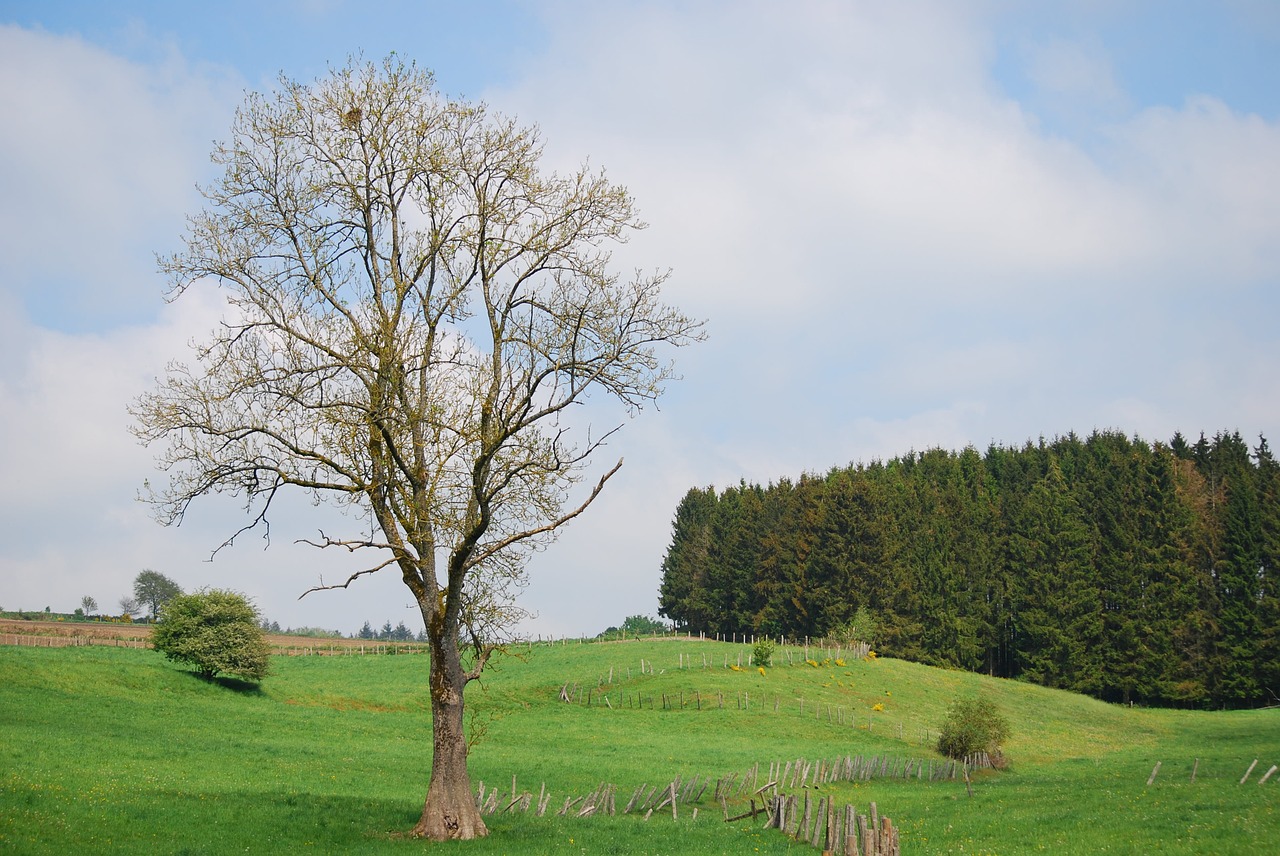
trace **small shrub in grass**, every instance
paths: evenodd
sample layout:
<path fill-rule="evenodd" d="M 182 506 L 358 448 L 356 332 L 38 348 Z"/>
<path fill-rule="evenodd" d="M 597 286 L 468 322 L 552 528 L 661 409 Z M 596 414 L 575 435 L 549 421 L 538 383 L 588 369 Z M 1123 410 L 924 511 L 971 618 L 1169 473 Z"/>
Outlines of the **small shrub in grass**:
<path fill-rule="evenodd" d="M 829 629 L 827 636 L 831 641 L 845 645 L 852 645 L 858 643 L 874 644 L 877 640 L 879 626 L 879 622 L 874 613 L 864 606 L 859 606 L 853 616 L 845 621 Z"/>
<path fill-rule="evenodd" d="M 771 661 L 775 648 L 773 641 L 767 638 L 759 638 L 755 644 L 753 651 L 753 661 L 756 666 L 764 667 L 768 667 L 772 665 Z"/>
<path fill-rule="evenodd" d="M 938 741 L 938 751 L 949 757 L 959 759 L 981 752 L 986 752 L 996 767 L 1004 767 L 1004 761 L 1000 750 L 1010 731 L 1008 720 L 998 711 L 990 700 L 979 698 L 957 700 L 952 703 L 942 725 Z"/>
<path fill-rule="evenodd" d="M 153 646 L 171 660 L 190 664 L 207 680 L 220 673 L 226 673 L 257 682 L 267 675 L 269 651 L 256 609 L 242 594 L 224 590 L 206 589 L 191 594 L 174 597 L 163 606 L 152 639 Z"/>

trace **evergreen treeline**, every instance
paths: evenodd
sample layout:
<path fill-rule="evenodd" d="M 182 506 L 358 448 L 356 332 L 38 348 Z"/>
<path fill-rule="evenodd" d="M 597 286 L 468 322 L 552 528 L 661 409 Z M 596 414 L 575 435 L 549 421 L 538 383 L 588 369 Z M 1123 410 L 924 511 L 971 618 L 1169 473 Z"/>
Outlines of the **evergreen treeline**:
<path fill-rule="evenodd" d="M 419 631 L 416 636 L 401 620 L 394 629 L 388 620 L 380 630 L 375 630 L 367 619 L 361 629 L 354 638 L 382 641 L 426 641 L 425 631 Z"/>
<path fill-rule="evenodd" d="M 1026 680 L 1118 701 L 1205 706 L 1247 706 L 1277 702 L 1280 691 L 1280 470 L 1263 437 L 1252 451 L 1236 432 L 1188 444 L 1179 433 L 1168 445 L 1097 431 L 1085 440 L 1074 434 L 1021 447 L 951 452 L 938 449 L 761 486 L 691 489 L 678 506 L 660 588 L 660 613 L 693 631 L 821 637 L 838 628 L 864 606 L 879 619 L 878 650 L 890 656 Z"/>

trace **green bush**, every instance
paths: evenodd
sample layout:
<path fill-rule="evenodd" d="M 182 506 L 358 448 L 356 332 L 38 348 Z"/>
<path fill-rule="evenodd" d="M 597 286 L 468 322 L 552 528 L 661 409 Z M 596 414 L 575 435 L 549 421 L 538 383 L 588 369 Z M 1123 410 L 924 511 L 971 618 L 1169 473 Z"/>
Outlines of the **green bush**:
<path fill-rule="evenodd" d="M 152 637 L 153 646 L 171 660 L 192 665 L 206 680 L 224 672 L 257 682 L 267 675 L 269 651 L 256 608 L 241 594 L 227 590 L 205 589 L 189 595 L 180 595 L 169 600 L 163 607 Z"/>
<path fill-rule="evenodd" d="M 758 639 L 753 650 L 753 661 L 756 666 L 760 666 L 767 667 L 771 666 L 772 655 L 775 649 L 775 645 L 773 641 L 766 637 Z"/>
<path fill-rule="evenodd" d="M 1000 747 L 1009 735 L 1009 723 L 988 699 L 974 698 L 957 700 L 950 707 L 941 728 L 938 744 L 938 751 L 949 757 L 959 759 L 981 752 L 986 752 L 996 766 L 1004 766 Z"/>

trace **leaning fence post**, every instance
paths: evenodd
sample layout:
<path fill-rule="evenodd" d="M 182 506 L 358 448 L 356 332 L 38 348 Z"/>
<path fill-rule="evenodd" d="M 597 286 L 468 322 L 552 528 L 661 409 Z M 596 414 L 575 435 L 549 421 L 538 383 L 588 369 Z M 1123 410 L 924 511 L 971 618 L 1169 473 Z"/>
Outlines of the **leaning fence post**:
<path fill-rule="evenodd" d="M 1147 787 L 1151 786 L 1154 782 L 1157 776 L 1163 762 L 1158 762 L 1153 769 L 1147 782 Z"/>
<path fill-rule="evenodd" d="M 1253 763 L 1247 768 L 1246 772 L 1240 781 L 1240 785 L 1244 784 L 1249 777 L 1258 762 L 1258 759 L 1254 759 Z"/>

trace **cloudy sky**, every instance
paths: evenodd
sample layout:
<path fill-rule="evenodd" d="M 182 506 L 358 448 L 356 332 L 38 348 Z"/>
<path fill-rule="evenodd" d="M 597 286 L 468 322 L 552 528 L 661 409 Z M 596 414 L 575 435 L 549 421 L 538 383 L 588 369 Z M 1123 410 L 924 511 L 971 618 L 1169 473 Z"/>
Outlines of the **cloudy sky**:
<path fill-rule="evenodd" d="M 1153 440 L 1225 429 L 1280 440 L 1280 5 L 1269 0 L 1165 0 L 817 2 L 357 2 L 353 0 L 267 0 L 197 3 L 0 0 L 0 475 L 0 608 L 73 610 L 85 594 L 112 610 L 141 568 L 160 570 L 188 589 L 211 584 L 245 591 L 280 624 L 354 631 L 366 620 L 416 623 L 407 594 L 391 575 L 298 600 L 304 588 L 353 570 L 347 559 L 293 543 L 314 534 L 328 513 L 301 501 L 279 510 L 269 545 L 254 535 L 208 559 L 242 519 L 235 500 L 217 496 L 196 507 L 180 529 L 161 528 L 135 498 L 153 459 L 130 435 L 126 407 L 221 311 L 208 297 L 165 304 L 153 254 L 177 250 L 186 214 L 200 207 L 196 185 L 213 177 L 207 154 L 247 90 L 271 89 L 279 74 L 310 81 L 355 52 L 376 60 L 393 51 L 435 71 L 440 88 L 542 126 L 549 165 L 568 169 L 588 158 L 633 192 L 650 227 L 615 255 L 619 269 L 672 267 L 666 298 L 708 322 L 709 341 L 676 355 L 682 375 L 659 406 L 628 422 L 608 451 L 627 462 L 598 503 L 534 563 L 524 605 L 538 614 L 525 631 L 546 636 L 597 632 L 633 613 L 656 614 L 659 571 L 675 506 L 689 486 L 770 480 L 933 447 L 955 449 L 1111 428 Z"/>

